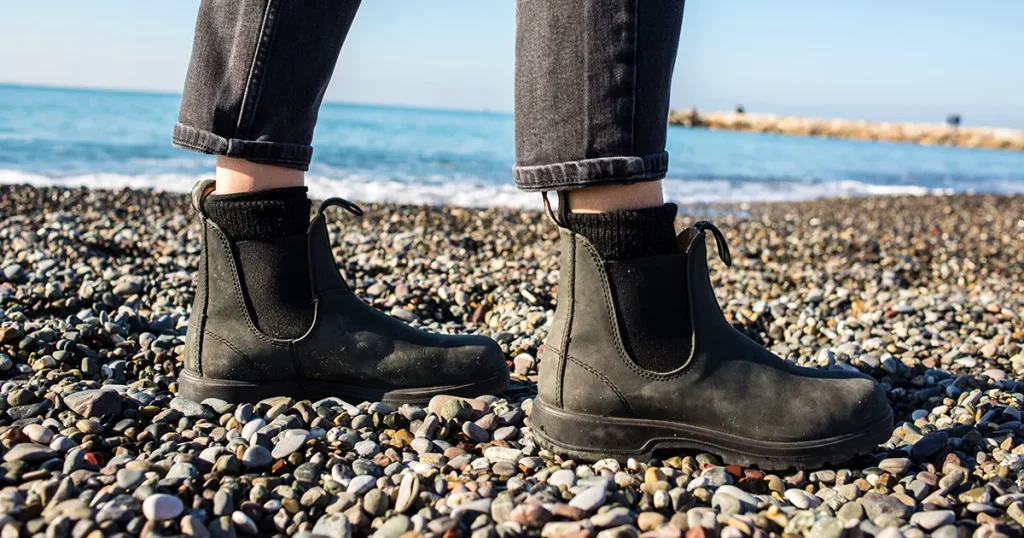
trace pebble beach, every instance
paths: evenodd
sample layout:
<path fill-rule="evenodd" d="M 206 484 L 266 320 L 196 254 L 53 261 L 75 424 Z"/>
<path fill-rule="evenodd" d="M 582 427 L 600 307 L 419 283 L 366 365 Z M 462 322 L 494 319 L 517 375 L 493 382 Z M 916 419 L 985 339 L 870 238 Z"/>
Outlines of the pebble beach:
<path fill-rule="evenodd" d="M 725 315 L 737 328 L 781 356 L 806 366 L 867 372 L 885 388 L 897 416 L 892 438 L 869 454 L 821 469 L 745 469 L 706 453 L 665 454 L 654 460 L 580 462 L 562 459 L 536 446 L 530 427 L 540 348 L 552 317 L 558 276 L 557 229 L 538 211 L 366 204 L 362 220 L 330 209 L 330 232 L 336 258 L 350 285 L 364 300 L 399 319 L 432 331 L 487 334 L 501 343 L 513 373 L 510 391 L 469 400 L 438 396 L 424 407 L 341 400 L 297 401 L 283 397 L 240 406 L 213 399 L 195 403 L 175 396 L 199 253 L 198 229 L 184 195 L 140 190 L 116 191 L 0 185 L 0 537 L 179 536 L 228 538 L 258 536 L 506 538 L 859 537 L 1024 537 L 1024 351 L 1024 197 L 972 195 L 835 199 L 809 202 L 682 207 L 677 228 L 708 218 L 726 233 L 735 266 L 709 262 Z"/>

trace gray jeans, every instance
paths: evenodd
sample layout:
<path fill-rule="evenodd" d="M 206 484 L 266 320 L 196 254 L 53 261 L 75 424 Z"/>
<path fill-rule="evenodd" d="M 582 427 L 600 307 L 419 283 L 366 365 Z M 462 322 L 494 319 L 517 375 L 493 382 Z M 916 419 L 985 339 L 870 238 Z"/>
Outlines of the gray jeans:
<path fill-rule="evenodd" d="M 669 161 L 665 146 L 671 77 L 678 45 L 684 0 L 518 0 L 515 87 L 516 185 L 527 191 L 565 190 L 593 185 L 634 183 L 664 178 Z M 312 156 L 311 143 L 318 110 L 346 36 L 359 5 L 359 0 L 202 0 L 179 119 L 174 129 L 174 144 L 184 148 L 256 162 L 306 170 Z"/>

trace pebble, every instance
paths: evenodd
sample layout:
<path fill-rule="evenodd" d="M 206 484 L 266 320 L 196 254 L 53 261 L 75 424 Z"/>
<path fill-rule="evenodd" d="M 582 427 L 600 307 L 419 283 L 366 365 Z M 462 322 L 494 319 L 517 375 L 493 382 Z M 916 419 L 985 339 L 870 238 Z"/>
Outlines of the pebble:
<path fill-rule="evenodd" d="M 936 511 L 929 511 L 914 513 L 910 519 L 910 523 L 918 526 L 926 530 L 931 531 L 943 526 L 951 524 L 955 522 L 955 512 L 948 510 L 938 510 Z"/>
<path fill-rule="evenodd" d="M 131 490 L 140 484 L 141 484 L 145 477 L 144 473 L 138 470 L 125 468 L 117 471 L 116 478 L 117 484 L 124 489 Z"/>
<path fill-rule="evenodd" d="M 272 459 L 282 459 L 296 452 L 305 444 L 307 437 L 305 434 L 295 434 L 284 436 L 276 442 L 271 453 Z"/>
<path fill-rule="evenodd" d="M 56 456 L 56 451 L 48 447 L 27 443 L 23 443 L 13 446 L 4 456 L 4 461 L 9 462 L 22 461 L 30 463 L 48 460 Z"/>
<path fill-rule="evenodd" d="M 246 535 L 256 535 L 258 531 L 256 524 L 247 514 L 241 511 L 236 511 L 231 514 L 231 521 L 234 523 L 236 530 Z"/>
<path fill-rule="evenodd" d="M 120 413 L 122 408 L 122 402 L 118 393 L 114 391 L 100 389 L 98 390 L 88 390 L 72 393 L 64 397 L 64 402 L 71 410 L 80 415 L 87 418 L 99 417 L 104 415 Z"/>
<path fill-rule="evenodd" d="M 586 512 L 591 512 L 595 510 L 604 503 L 607 493 L 607 489 L 603 485 L 589 487 L 578 494 L 571 500 L 569 504 Z"/>
<path fill-rule="evenodd" d="M 254 445 L 246 449 L 242 457 L 242 462 L 246 467 L 254 469 L 263 468 L 268 466 L 272 463 L 273 459 L 271 452 L 264 447 L 258 445 Z"/>
<path fill-rule="evenodd" d="M 311 532 L 315 535 L 326 536 L 333 538 L 350 538 L 352 534 L 351 526 L 347 517 L 343 514 L 334 513 L 336 514 L 327 514 L 318 519 L 314 525 Z"/>
<path fill-rule="evenodd" d="M 54 436 L 53 431 L 46 427 L 39 424 L 29 424 L 22 430 L 29 438 L 31 440 L 36 443 L 47 445 L 51 442 Z"/>
<path fill-rule="evenodd" d="M 174 496 L 165 494 L 154 494 L 146 498 L 142 505 L 142 511 L 144 516 L 151 521 L 163 521 L 177 518 L 182 513 L 184 506 L 180 499 Z"/>
<path fill-rule="evenodd" d="M 784 496 L 794 506 L 799 509 L 809 509 L 817 507 L 821 504 L 821 500 L 815 496 L 803 490 L 794 488 L 786 490 Z"/>
<path fill-rule="evenodd" d="M 365 493 L 374 487 L 376 480 L 373 476 L 366 475 L 362 475 L 351 479 L 346 492 L 358 495 Z"/>
<path fill-rule="evenodd" d="M 0 221 L 1 268 L 20 266 L 18 279 L 0 283 L 0 479 L 0 511 L 4 536 L 62 536 L 180 534 L 196 537 L 265 535 L 508 538 L 513 536 L 631 538 L 798 536 L 904 536 L 1010 535 L 1024 519 L 1024 498 L 1016 481 L 1024 462 L 1017 445 L 1024 404 L 1024 305 L 1019 196 L 890 197 L 731 206 L 715 218 L 740 251 L 733 267 L 712 270 L 729 321 L 800 365 L 839 371 L 861 371 L 882 383 L 899 418 L 894 435 L 862 458 L 824 469 L 768 474 L 707 454 L 663 454 L 665 459 L 587 462 L 555 457 L 537 443 L 531 426 L 540 346 L 551 321 L 558 270 L 557 237 L 539 212 L 501 209 L 427 208 L 373 204 L 373 212 L 392 216 L 379 221 L 331 220 L 330 235 L 355 293 L 431 332 L 483 334 L 498 339 L 515 373 L 507 394 L 474 398 L 439 395 L 424 405 L 275 398 L 237 406 L 216 398 L 193 403 L 176 396 L 199 253 L 194 221 L 178 193 L 117 191 L 0 186 L 0 196 L 16 216 Z M 149 520 L 143 505 L 153 496 L 187 499 L 177 515 L 159 524 Z M 676 224 L 685 227 L 707 210 L 697 207 L 682 209 Z"/>

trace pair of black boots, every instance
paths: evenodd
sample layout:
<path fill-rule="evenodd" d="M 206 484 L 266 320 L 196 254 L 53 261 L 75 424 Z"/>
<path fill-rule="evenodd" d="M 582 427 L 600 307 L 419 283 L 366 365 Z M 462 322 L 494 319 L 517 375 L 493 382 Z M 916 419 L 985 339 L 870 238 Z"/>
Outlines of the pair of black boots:
<path fill-rule="evenodd" d="M 539 391 L 532 418 L 533 434 L 542 447 L 580 459 L 651 457 L 656 450 L 693 449 L 718 453 L 734 463 L 774 468 L 839 462 L 871 449 L 889 436 L 893 417 L 886 396 L 868 376 L 801 368 L 778 358 L 734 329 L 721 314 L 708 274 L 706 240 L 710 232 L 725 263 L 731 263 L 723 235 L 706 221 L 682 232 L 667 250 L 664 244 L 647 255 L 609 251 L 607 246 L 634 247 L 637 238 L 587 238 L 563 219 L 559 222 L 562 250 L 556 314 L 541 356 Z M 502 393 L 509 380 L 504 354 L 496 343 L 485 337 L 435 335 L 416 330 L 374 309 L 355 296 L 337 271 L 326 227 L 324 208 L 337 204 L 359 215 L 359 208 L 338 198 L 323 202 L 305 233 L 282 236 L 255 250 L 211 215 L 204 201 L 215 185 L 202 181 L 193 191 L 192 202 L 201 219 L 202 253 L 196 298 L 188 331 L 184 371 L 179 378 L 180 395 L 198 402 L 210 396 L 236 402 L 286 395 L 306 399 L 336 396 L 357 401 L 424 402 L 436 394 L 472 395 Z M 309 257 L 295 262 L 309 279 L 289 277 L 297 295 L 308 294 L 291 317 L 281 318 L 289 305 L 255 304 L 253 287 L 271 285 L 258 257 L 287 251 L 290 243 Z M 268 332 L 266 325 L 290 323 L 292 328 Z"/>

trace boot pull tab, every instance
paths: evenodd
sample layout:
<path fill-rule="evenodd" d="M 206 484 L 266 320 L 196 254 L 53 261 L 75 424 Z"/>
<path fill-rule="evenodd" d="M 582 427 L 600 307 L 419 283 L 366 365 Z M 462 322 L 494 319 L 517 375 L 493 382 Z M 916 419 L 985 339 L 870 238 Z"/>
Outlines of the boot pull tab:
<path fill-rule="evenodd" d="M 333 206 L 338 206 L 343 208 L 352 214 L 357 217 L 361 217 L 365 214 L 360 207 L 354 203 L 345 199 L 338 197 L 333 197 L 325 200 L 321 203 L 317 211 L 316 218 L 318 218 L 323 215 L 326 209 Z"/>
<path fill-rule="evenodd" d="M 728 267 L 732 267 L 732 258 L 724 235 L 714 224 L 709 221 L 699 221 L 693 225 L 693 229 L 701 233 L 690 233 L 690 243 L 686 250 L 687 254 L 697 239 L 703 235 L 703 233 L 710 230 L 716 241 L 718 253 L 720 258 Z"/>
<path fill-rule="evenodd" d="M 205 215 L 202 208 L 202 204 L 203 200 L 207 195 L 215 190 L 216 185 L 214 180 L 203 180 L 196 183 L 193 188 L 191 194 L 191 204 L 194 210 L 202 215 Z"/>
<path fill-rule="evenodd" d="M 557 226 L 562 228 L 566 228 L 567 218 L 565 216 L 568 210 L 568 197 L 566 191 L 557 191 L 558 203 L 557 215 L 553 209 L 546 191 L 541 192 L 546 216 Z"/>

